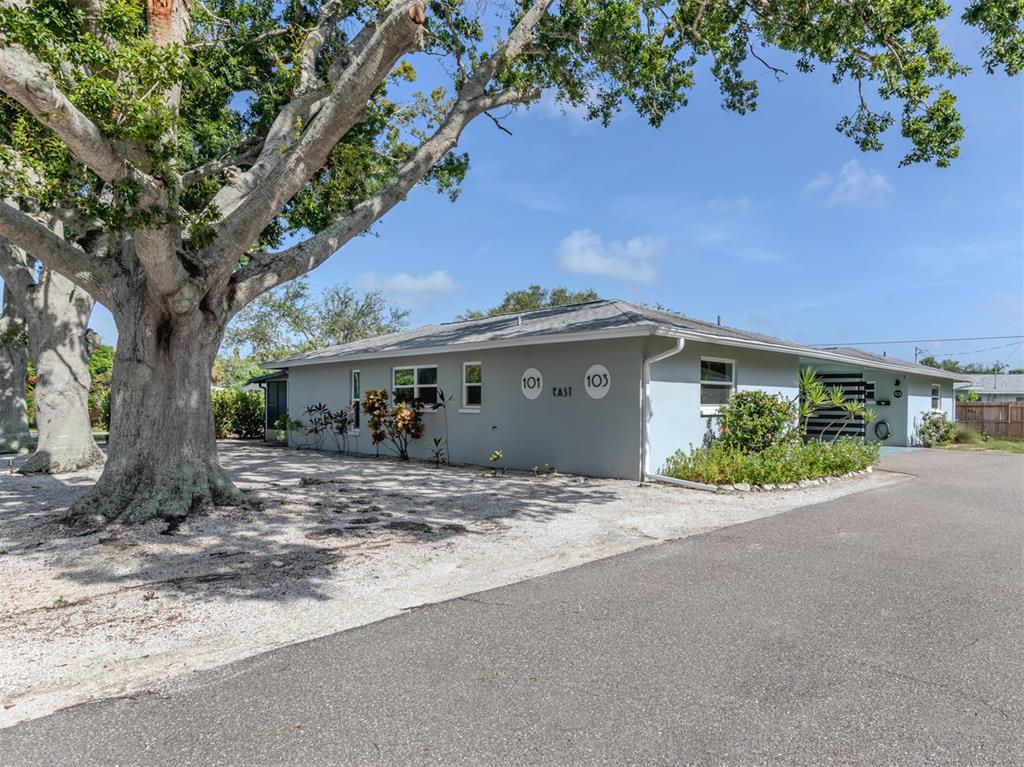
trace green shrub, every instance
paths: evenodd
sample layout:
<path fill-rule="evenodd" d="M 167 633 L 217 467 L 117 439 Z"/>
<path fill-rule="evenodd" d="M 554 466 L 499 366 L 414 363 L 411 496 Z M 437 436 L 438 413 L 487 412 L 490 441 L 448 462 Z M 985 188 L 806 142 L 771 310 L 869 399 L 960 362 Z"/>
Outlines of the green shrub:
<path fill-rule="evenodd" d="M 832 443 L 814 441 L 806 443 L 795 441 L 778 442 L 757 453 L 747 453 L 720 442 L 688 452 L 678 451 L 669 458 L 662 474 L 674 478 L 710 484 L 780 484 L 797 482 L 806 479 L 840 475 L 871 466 L 878 458 L 879 444 L 865 443 L 853 438 L 841 438 Z"/>
<path fill-rule="evenodd" d="M 922 445 L 926 447 L 935 447 L 952 443 L 956 435 L 956 425 L 948 420 L 944 412 L 933 411 L 924 413 L 918 434 Z"/>
<path fill-rule="evenodd" d="M 795 403 L 777 394 L 771 394 L 758 390 L 737 392 L 719 409 L 720 440 L 725 446 L 747 452 L 760 452 L 786 437 L 794 427 L 796 420 Z"/>
<path fill-rule="evenodd" d="M 231 436 L 233 426 L 234 390 L 213 390 L 211 396 L 215 430 L 216 439 L 224 439 Z"/>
<path fill-rule="evenodd" d="M 258 392 L 246 392 L 231 389 L 213 390 L 211 397 L 216 438 L 221 439 L 234 437 L 241 439 L 258 439 L 264 437 L 264 415 L 263 396 Z"/>
<path fill-rule="evenodd" d="M 108 387 L 102 394 L 99 404 L 99 426 L 105 431 L 109 432 L 110 428 L 111 406 L 111 391 Z"/>
<path fill-rule="evenodd" d="M 236 391 L 236 397 L 233 426 L 233 433 L 240 439 L 265 439 L 265 417 L 264 402 L 262 393 L 253 391 L 248 392 Z"/>

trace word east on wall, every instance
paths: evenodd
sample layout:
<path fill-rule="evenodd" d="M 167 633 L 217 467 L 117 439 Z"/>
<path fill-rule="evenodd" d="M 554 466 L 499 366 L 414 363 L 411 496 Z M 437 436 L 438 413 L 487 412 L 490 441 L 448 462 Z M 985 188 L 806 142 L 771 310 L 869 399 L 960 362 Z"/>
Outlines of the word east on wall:
<path fill-rule="evenodd" d="M 587 369 L 583 382 L 586 394 L 593 399 L 601 399 L 607 395 L 610 390 L 611 381 L 609 372 L 605 366 L 600 364 L 596 364 Z M 534 400 L 541 396 L 544 389 L 543 374 L 537 369 L 531 367 L 524 371 L 521 380 L 521 389 L 523 394 L 527 399 Z M 573 385 L 552 385 L 551 390 L 551 396 L 557 398 L 573 397 Z"/>

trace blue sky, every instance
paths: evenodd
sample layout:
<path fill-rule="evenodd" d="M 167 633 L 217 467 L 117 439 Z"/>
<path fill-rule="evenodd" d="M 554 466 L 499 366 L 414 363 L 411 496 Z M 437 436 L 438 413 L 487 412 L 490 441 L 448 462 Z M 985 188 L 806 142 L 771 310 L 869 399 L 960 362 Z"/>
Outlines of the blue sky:
<path fill-rule="evenodd" d="M 688 106 L 656 130 L 625 112 L 607 129 L 561 111 L 549 99 L 504 121 L 512 137 L 480 119 L 466 131 L 460 148 L 471 154 L 471 169 L 458 203 L 424 189 L 416 192 L 375 227 L 373 234 L 351 243 L 312 275 L 314 286 L 346 282 L 363 289 L 378 288 L 411 311 L 412 324 L 446 320 L 466 309 L 495 305 L 506 290 L 536 283 L 595 289 L 603 296 L 663 304 L 687 314 L 807 343 L 1024 334 L 1024 102 L 1021 79 L 985 75 L 976 65 L 981 38 L 952 18 L 946 38 L 975 72 L 954 84 L 967 131 L 960 156 L 948 170 L 927 166 L 897 167 L 908 146 L 893 132 L 884 151 L 865 155 L 833 128 L 856 98 L 852 84 L 833 85 L 825 69 L 808 76 L 793 72 L 781 84 L 764 76 L 759 111 L 743 117 L 723 111 L 711 77 L 702 72 Z M 1002 359 L 1024 367 L 1021 345 L 992 349 L 1008 341 L 918 344 L 939 355 L 987 350 L 959 357 L 965 361 Z M 109 340 L 115 336 L 109 314 L 99 308 L 92 324 Z M 913 344 L 867 347 L 912 358 Z"/>

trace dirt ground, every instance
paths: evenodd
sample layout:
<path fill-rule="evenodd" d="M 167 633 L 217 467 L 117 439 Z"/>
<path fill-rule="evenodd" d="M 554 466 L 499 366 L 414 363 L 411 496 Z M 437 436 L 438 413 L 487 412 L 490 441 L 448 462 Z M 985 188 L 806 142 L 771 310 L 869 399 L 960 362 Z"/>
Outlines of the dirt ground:
<path fill-rule="evenodd" d="M 220 446 L 221 460 L 239 486 L 251 492 L 251 508 L 223 508 L 191 520 L 172 532 L 163 521 L 132 528 L 83 530 L 63 526 L 59 518 L 71 501 L 96 479 L 97 473 L 26 477 L 3 470 L 0 481 L 0 727 L 85 701 L 158 690 L 165 680 L 289 644 L 383 619 L 420 605 L 463 596 L 663 541 L 691 535 L 900 481 L 904 476 L 882 472 L 788 492 L 719 494 L 625 481 L 511 473 L 498 477 L 479 467 L 445 467 L 224 442 Z"/>

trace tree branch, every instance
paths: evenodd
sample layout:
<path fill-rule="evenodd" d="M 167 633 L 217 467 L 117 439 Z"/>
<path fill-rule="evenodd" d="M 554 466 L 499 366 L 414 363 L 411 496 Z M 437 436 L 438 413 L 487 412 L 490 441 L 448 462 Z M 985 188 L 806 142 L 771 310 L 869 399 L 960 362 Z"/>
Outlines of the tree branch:
<path fill-rule="evenodd" d="M 16 301 L 24 308 L 24 301 L 35 284 L 35 276 L 33 266 L 33 262 L 29 260 L 23 248 L 19 248 L 6 239 L 0 237 L 0 277 L 9 288 Z"/>
<path fill-rule="evenodd" d="M 107 182 L 114 183 L 131 180 L 140 185 L 145 196 L 151 196 L 157 186 L 155 180 L 131 165 L 116 152 L 112 144 L 97 126 L 61 92 L 52 78 L 47 67 L 21 45 L 8 43 L 5 35 L 0 32 L 0 90 L 21 104 L 43 125 L 48 128 L 66 145 L 73 156 Z"/>
<path fill-rule="evenodd" d="M 57 235 L 46 226 L 16 208 L 6 201 L 0 201 L 0 235 L 47 267 L 63 274 L 80 287 L 108 306 L 114 304 L 117 297 L 114 289 L 116 266 L 108 260 L 91 255 L 75 244 Z"/>
<path fill-rule="evenodd" d="M 262 141 L 255 138 L 242 143 L 242 146 L 248 145 L 247 149 L 230 156 L 214 160 L 185 172 L 181 177 L 181 187 L 185 188 L 210 176 L 217 175 L 230 168 L 251 165 L 259 155 Z"/>
<path fill-rule="evenodd" d="M 505 63 L 523 53 L 531 41 L 533 30 L 554 0 L 537 0 L 515 26 L 504 43 L 491 56 L 482 62 L 463 86 L 455 102 L 437 129 L 398 170 L 394 179 L 375 195 L 356 206 L 350 214 L 343 216 L 314 236 L 288 249 L 274 253 L 258 253 L 231 277 L 229 285 L 229 315 L 233 314 L 264 292 L 301 275 L 318 266 L 347 242 L 364 231 L 405 197 L 410 190 L 423 179 L 433 166 L 456 145 L 463 130 L 472 119 L 490 110 L 505 106 L 530 102 L 540 97 L 540 90 L 487 93 L 486 87 Z"/>
<path fill-rule="evenodd" d="M 525 92 L 514 91 L 468 100 L 459 99 L 434 134 L 420 146 L 398 171 L 394 179 L 379 192 L 361 203 L 349 214 L 340 218 L 314 236 L 288 249 L 274 253 L 258 253 L 231 277 L 229 295 L 229 317 L 261 294 L 316 268 L 351 239 L 363 232 L 401 201 L 414 186 L 421 181 L 435 164 L 456 145 L 463 130 L 471 120 L 490 109 L 533 101 L 541 97 L 540 90 Z"/>
<path fill-rule="evenodd" d="M 281 111 L 257 161 L 250 170 L 225 185 L 214 198 L 212 204 L 222 217 L 216 243 L 208 253 L 208 259 L 221 264 L 227 274 L 249 245 L 326 160 L 330 152 L 350 129 L 364 118 L 366 104 L 401 56 L 419 47 L 421 38 L 422 7 L 419 0 L 393 0 L 377 21 L 367 24 L 352 43 L 347 63 L 331 86 L 320 86 L 307 81 L 310 88 Z M 304 129 L 297 135 L 297 118 L 306 109 L 314 113 L 311 119 L 301 122 Z"/>

